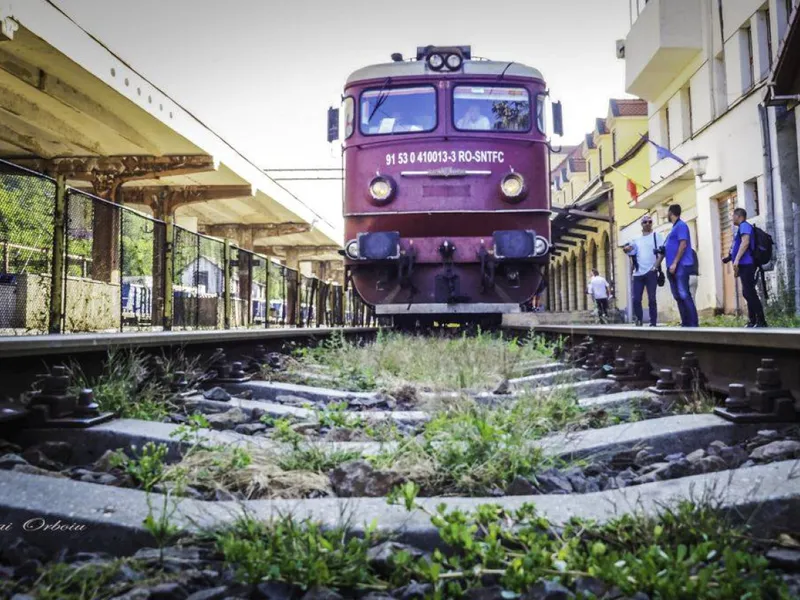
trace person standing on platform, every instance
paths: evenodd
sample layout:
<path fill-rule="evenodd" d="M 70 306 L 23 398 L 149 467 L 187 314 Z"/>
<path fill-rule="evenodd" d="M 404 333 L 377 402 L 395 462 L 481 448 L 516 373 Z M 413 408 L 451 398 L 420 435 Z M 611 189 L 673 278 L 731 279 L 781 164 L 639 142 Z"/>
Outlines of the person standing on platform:
<path fill-rule="evenodd" d="M 747 303 L 749 320 L 746 326 L 748 328 L 759 328 L 768 326 L 765 317 L 763 307 L 757 292 L 756 283 L 757 266 L 754 261 L 752 249 L 754 241 L 754 228 L 747 220 L 747 211 L 742 208 L 736 208 L 733 212 L 733 222 L 737 227 L 737 232 L 729 255 L 724 262 L 733 261 L 734 276 L 740 279 L 742 287 L 742 293 Z"/>
<path fill-rule="evenodd" d="M 665 259 L 668 266 L 668 277 L 672 294 L 677 303 L 682 327 L 699 327 L 698 313 L 690 289 L 690 276 L 697 271 L 696 257 L 692 247 L 688 225 L 680 217 L 682 211 L 680 205 L 674 204 L 668 208 L 668 218 L 672 224 L 672 228 L 666 240 L 664 248 Z"/>
<path fill-rule="evenodd" d="M 606 323 L 608 319 L 608 302 L 610 294 L 610 290 L 608 282 L 604 278 L 599 275 L 599 271 L 594 267 L 587 291 L 593 298 L 597 307 L 599 319 L 601 323 Z"/>
<path fill-rule="evenodd" d="M 649 214 L 641 218 L 642 236 L 623 246 L 623 251 L 633 259 L 633 309 L 636 326 L 641 326 L 643 322 L 643 312 L 642 301 L 644 290 L 647 290 L 649 310 L 649 323 L 651 327 L 657 326 L 658 311 L 656 294 L 660 276 L 663 284 L 663 275 L 661 271 L 661 264 L 663 257 L 660 250 L 664 243 L 664 239 L 662 235 L 653 232 L 653 220 Z"/>

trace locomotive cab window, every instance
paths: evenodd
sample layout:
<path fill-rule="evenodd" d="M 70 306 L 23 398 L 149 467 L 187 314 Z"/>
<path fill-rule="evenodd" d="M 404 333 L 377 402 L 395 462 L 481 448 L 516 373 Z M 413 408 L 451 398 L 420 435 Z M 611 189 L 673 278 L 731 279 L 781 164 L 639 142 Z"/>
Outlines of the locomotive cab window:
<path fill-rule="evenodd" d="M 361 94 L 360 107 L 360 130 L 363 135 L 378 135 L 402 133 L 410 133 L 431 131 L 436 128 L 437 121 L 435 88 L 431 86 L 366 90 Z"/>
<path fill-rule="evenodd" d="M 354 133 L 355 105 L 353 97 L 349 96 L 343 100 L 343 106 L 345 139 L 347 139 Z"/>
<path fill-rule="evenodd" d="M 474 86 L 456 86 L 453 93 L 453 118 L 456 129 L 464 131 L 496 131 L 525 132 L 531 129 L 531 116 L 530 95 L 525 88 Z"/>

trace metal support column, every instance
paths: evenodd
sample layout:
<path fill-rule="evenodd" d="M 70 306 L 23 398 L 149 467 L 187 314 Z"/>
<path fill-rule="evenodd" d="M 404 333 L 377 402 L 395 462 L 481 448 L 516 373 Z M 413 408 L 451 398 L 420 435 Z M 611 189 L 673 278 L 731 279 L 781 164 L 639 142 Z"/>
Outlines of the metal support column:
<path fill-rule="evenodd" d="M 163 292 L 164 293 L 162 323 L 164 332 L 172 329 L 173 321 L 174 298 L 173 291 L 174 253 L 174 247 L 175 233 L 172 213 L 164 214 L 165 230 L 164 259 L 163 263 L 164 267 L 162 271 L 163 283 Z"/>
<path fill-rule="evenodd" d="M 56 187 L 54 213 L 53 245 L 51 267 L 52 274 L 50 294 L 49 321 L 48 333 L 61 333 L 63 329 L 64 298 L 65 284 L 65 251 L 67 223 L 66 219 L 67 199 L 66 175 L 58 175 L 56 179 Z"/>
<path fill-rule="evenodd" d="M 223 274 L 224 296 L 224 329 L 231 329 L 232 315 L 231 282 L 231 241 L 228 239 L 224 239 L 223 258 L 224 267 Z"/>

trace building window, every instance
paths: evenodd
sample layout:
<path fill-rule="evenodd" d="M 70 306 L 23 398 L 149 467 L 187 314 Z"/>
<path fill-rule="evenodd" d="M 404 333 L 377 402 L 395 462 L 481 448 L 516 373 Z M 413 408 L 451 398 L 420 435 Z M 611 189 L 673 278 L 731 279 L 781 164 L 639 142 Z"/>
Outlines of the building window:
<path fill-rule="evenodd" d="M 694 130 L 693 121 L 691 90 L 690 85 L 680 90 L 680 101 L 682 117 L 683 133 L 683 140 L 685 141 L 691 138 Z"/>
<path fill-rule="evenodd" d="M 767 45 L 767 51 L 768 53 L 767 62 L 770 68 L 773 62 L 773 53 L 772 34 L 771 15 L 769 9 L 766 9 L 763 15 L 765 23 L 765 29 Z"/>
<path fill-rule="evenodd" d="M 752 28 L 750 27 L 744 28 L 745 55 L 744 57 L 747 62 L 747 73 L 749 78 L 743 82 L 743 91 L 749 90 L 754 85 L 755 79 L 755 75 L 754 54 Z"/>
<path fill-rule="evenodd" d="M 193 287 L 202 286 L 208 289 L 209 275 L 208 271 L 200 271 L 194 273 L 193 282 Z"/>
<path fill-rule="evenodd" d="M 794 0 L 785 0 L 786 22 L 789 23 L 790 19 L 793 9 Z"/>
<path fill-rule="evenodd" d="M 758 216 L 760 213 L 760 206 L 758 190 L 758 180 L 754 178 L 744 183 L 744 207 L 747 212 L 749 218 Z"/>
<path fill-rule="evenodd" d="M 718 117 L 726 111 L 728 106 L 727 89 L 727 77 L 725 63 L 725 53 L 721 52 L 715 59 L 714 64 L 714 80 L 716 84 L 715 96 L 716 104 L 716 117 Z"/>
<path fill-rule="evenodd" d="M 616 131 L 615 131 L 613 132 L 612 133 L 612 163 L 616 163 L 617 161 L 617 144 Z"/>
<path fill-rule="evenodd" d="M 587 173 L 589 181 L 593 180 L 592 179 L 592 175 L 591 160 L 587 160 Z"/>
<path fill-rule="evenodd" d="M 665 107 L 663 114 L 663 131 L 664 137 L 665 147 L 672 149 L 670 125 L 670 114 L 669 107 Z"/>
<path fill-rule="evenodd" d="M 599 167 L 598 168 L 599 172 L 602 172 L 603 168 L 603 152 L 602 147 L 599 147 L 598 150 L 599 163 Z"/>

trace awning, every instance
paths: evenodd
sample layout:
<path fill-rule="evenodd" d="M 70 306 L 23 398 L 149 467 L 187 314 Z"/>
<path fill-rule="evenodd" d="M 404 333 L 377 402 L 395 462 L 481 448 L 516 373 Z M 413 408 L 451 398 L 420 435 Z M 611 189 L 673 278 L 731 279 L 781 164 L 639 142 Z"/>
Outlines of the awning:
<path fill-rule="evenodd" d="M 649 209 L 670 199 L 688 187 L 694 185 L 695 173 L 691 165 L 689 164 L 683 166 L 661 181 L 654 185 L 644 192 L 640 194 L 637 201 L 632 200 L 628 203 L 630 207 L 645 209 Z"/>
<path fill-rule="evenodd" d="M 772 94 L 776 96 L 787 96 L 800 94 L 800 5 L 796 5 L 790 18 L 786 34 L 778 51 L 778 58 L 775 62 L 770 78 L 770 86 Z"/>

